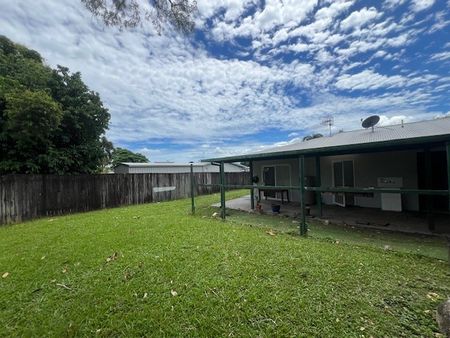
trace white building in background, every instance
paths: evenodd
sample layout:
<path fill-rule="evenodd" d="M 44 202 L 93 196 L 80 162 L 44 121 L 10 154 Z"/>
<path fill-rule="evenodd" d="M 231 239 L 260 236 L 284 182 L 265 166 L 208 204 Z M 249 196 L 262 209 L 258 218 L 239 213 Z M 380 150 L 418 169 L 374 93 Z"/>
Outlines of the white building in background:
<path fill-rule="evenodd" d="M 114 169 L 114 174 L 126 174 L 149 173 L 190 173 L 190 163 L 173 163 L 169 162 L 157 163 L 131 163 L 126 162 L 118 164 Z M 219 167 L 210 163 L 193 163 L 193 168 L 195 173 L 219 173 Z M 237 163 L 225 163 L 225 172 L 247 172 L 250 170 L 247 166 Z"/>

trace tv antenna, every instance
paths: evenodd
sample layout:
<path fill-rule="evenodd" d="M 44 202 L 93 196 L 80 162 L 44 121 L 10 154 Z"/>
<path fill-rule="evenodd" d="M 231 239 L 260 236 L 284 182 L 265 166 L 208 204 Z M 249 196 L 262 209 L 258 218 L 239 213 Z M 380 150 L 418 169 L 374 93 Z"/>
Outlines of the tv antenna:
<path fill-rule="evenodd" d="M 334 124 L 334 117 L 332 115 L 328 115 L 324 117 L 321 123 L 323 125 L 328 126 L 329 130 L 329 136 L 331 136 L 331 128 Z"/>
<path fill-rule="evenodd" d="M 371 128 L 373 133 L 374 131 L 374 126 L 379 122 L 380 118 L 378 115 L 373 115 L 369 117 L 368 117 L 362 121 L 362 127 L 366 129 Z"/>

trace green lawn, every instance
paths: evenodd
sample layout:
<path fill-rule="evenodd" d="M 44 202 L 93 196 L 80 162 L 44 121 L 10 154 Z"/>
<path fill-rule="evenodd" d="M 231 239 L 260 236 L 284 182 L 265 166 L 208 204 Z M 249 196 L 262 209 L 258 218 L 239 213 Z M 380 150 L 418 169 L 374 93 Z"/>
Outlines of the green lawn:
<path fill-rule="evenodd" d="M 311 237 L 303 238 L 285 232 L 269 222 L 275 219 L 256 220 L 259 226 L 250 226 L 254 220 L 244 219 L 247 215 L 233 216 L 226 222 L 211 217 L 210 204 L 218 200 L 218 195 L 197 198 L 198 212 L 196 216 L 189 215 L 190 201 L 186 200 L 113 209 L 41 220 L 0 228 L 0 336 L 234 336 L 399 337 L 432 337 L 437 330 L 433 313 L 439 301 L 450 295 L 450 269 L 445 261 L 420 255 L 383 250 L 359 241 L 360 233 L 346 233 L 346 240 L 333 240 L 342 233 L 332 235 L 312 225 Z M 226 194 L 231 198 L 243 193 L 238 191 Z"/>

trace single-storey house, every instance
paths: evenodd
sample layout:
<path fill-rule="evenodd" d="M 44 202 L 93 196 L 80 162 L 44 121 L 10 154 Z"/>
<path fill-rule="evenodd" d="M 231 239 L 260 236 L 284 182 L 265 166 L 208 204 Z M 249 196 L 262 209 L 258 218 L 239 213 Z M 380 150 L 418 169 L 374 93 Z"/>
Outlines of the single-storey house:
<path fill-rule="evenodd" d="M 214 162 L 220 165 L 230 162 L 243 161 L 250 163 L 251 184 L 258 189 L 251 188 L 251 208 L 261 199 L 280 200 L 300 203 L 301 209 L 302 223 L 305 227 L 305 214 L 310 213 L 320 217 L 327 206 L 338 206 L 342 208 L 357 208 L 375 209 L 398 213 L 407 212 L 426 213 L 430 230 L 434 229 L 434 215 L 439 214 L 450 233 L 450 200 L 449 196 L 450 174 L 450 117 L 424 121 L 385 126 L 372 126 L 352 131 L 337 133 L 329 137 L 315 138 L 248 154 L 217 158 L 206 159 L 207 162 Z"/>
<path fill-rule="evenodd" d="M 114 173 L 119 174 L 154 173 L 189 173 L 190 171 L 191 163 L 156 162 L 144 163 L 131 163 L 125 162 L 118 165 L 114 168 Z M 212 163 L 193 163 L 193 169 L 194 173 L 215 173 L 219 172 L 219 167 L 211 164 Z M 226 172 L 248 172 L 249 168 L 246 166 L 239 163 L 227 163 L 225 168 Z"/>

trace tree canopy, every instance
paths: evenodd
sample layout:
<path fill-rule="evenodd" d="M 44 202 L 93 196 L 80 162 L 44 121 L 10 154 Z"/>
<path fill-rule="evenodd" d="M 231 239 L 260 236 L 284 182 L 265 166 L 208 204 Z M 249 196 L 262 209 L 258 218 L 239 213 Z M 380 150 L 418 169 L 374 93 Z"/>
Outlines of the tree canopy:
<path fill-rule="evenodd" d="M 89 11 L 102 20 L 107 26 L 116 26 L 120 28 L 130 28 L 138 26 L 144 21 L 150 21 L 160 34 L 165 25 L 169 25 L 182 34 L 189 34 L 194 30 L 195 26 L 193 15 L 197 10 L 197 2 L 194 0 L 149 0 L 145 1 L 141 0 L 81 0 Z"/>
<path fill-rule="evenodd" d="M 0 36 L 0 174 L 11 173 L 96 173 L 104 162 L 106 154 L 105 142 L 102 138 L 108 126 L 110 115 L 104 106 L 98 94 L 89 89 L 83 82 L 80 73 L 70 73 L 68 68 L 59 66 L 54 70 L 44 64 L 42 57 L 35 51 L 14 43 L 4 36 Z"/>
<path fill-rule="evenodd" d="M 149 161 L 147 157 L 139 153 L 135 153 L 127 149 L 121 148 L 117 147 L 119 148 L 115 148 L 112 152 L 112 158 L 111 163 L 113 167 L 114 167 L 123 162 L 136 163 L 148 163 Z"/>

